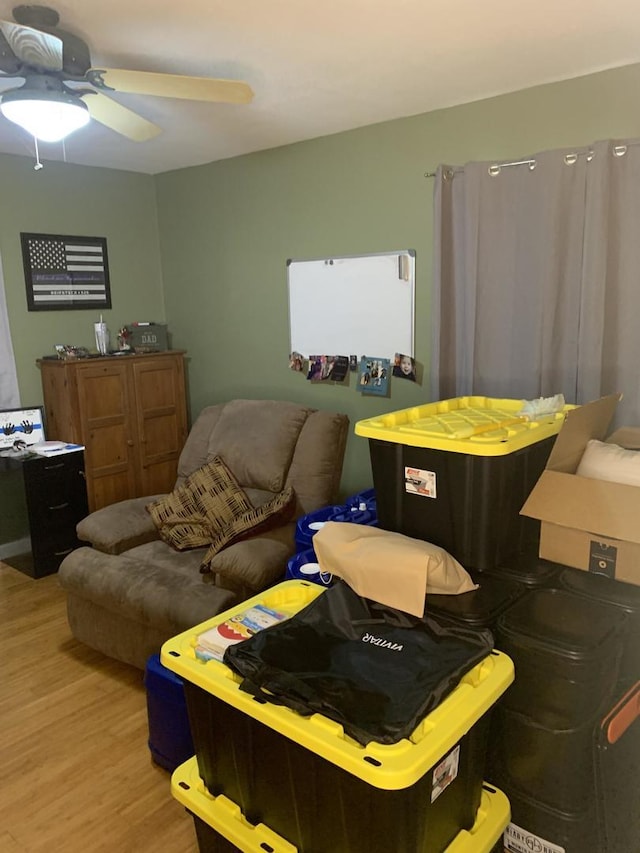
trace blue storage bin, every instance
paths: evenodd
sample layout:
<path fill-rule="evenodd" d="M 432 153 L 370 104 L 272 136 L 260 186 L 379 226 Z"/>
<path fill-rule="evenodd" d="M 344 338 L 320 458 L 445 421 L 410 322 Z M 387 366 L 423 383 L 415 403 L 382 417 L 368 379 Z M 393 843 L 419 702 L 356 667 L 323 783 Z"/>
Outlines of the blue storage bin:
<path fill-rule="evenodd" d="M 145 669 L 144 682 L 146 690 L 149 733 L 148 745 L 154 762 L 171 772 L 195 754 L 194 750 L 185 699 L 183 682 L 181 678 L 161 664 L 159 654 L 150 656 Z"/>
<path fill-rule="evenodd" d="M 317 557 L 313 548 L 309 548 L 293 556 L 288 562 L 285 577 L 286 580 L 303 580 L 312 582 L 324 586 L 330 586 L 333 582 L 332 575 L 321 571 L 320 567 L 317 561 Z"/>
<path fill-rule="evenodd" d="M 296 525 L 295 539 L 296 551 L 299 552 L 306 550 L 312 546 L 312 539 L 318 529 L 320 529 L 326 521 L 333 520 L 333 516 L 345 510 L 345 505 L 329 505 L 299 518 Z"/>
<path fill-rule="evenodd" d="M 300 518 L 297 523 L 295 536 L 296 550 L 299 553 L 312 547 L 313 536 L 328 521 L 333 521 L 347 523 L 353 523 L 377 526 L 377 514 L 375 510 L 361 509 L 357 506 L 349 506 L 345 505 L 332 505 L 308 514 Z"/>
<path fill-rule="evenodd" d="M 352 523 L 370 526 L 377 526 L 377 516 L 376 512 L 367 509 L 363 510 L 355 507 L 343 509 L 335 514 L 330 520 L 333 521 L 347 523 Z"/>
<path fill-rule="evenodd" d="M 348 497 L 345 502 L 345 506 L 362 510 L 366 510 L 375 513 L 377 512 L 376 496 L 375 488 L 372 488 L 364 490 Z"/>

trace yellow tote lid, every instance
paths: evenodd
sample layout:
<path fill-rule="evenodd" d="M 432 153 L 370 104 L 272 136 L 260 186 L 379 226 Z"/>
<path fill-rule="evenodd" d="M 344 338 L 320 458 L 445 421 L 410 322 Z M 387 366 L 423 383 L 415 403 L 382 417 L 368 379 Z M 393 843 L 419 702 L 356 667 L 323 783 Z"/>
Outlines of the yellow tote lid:
<path fill-rule="evenodd" d="M 564 421 L 566 412 L 575 407 L 567 404 L 561 412 L 545 415 L 533 420 L 520 416 L 524 401 L 520 399 L 501 399 L 478 396 L 468 396 L 421 405 L 359 421 L 355 425 L 355 434 L 367 438 L 419 447 L 474 455 L 491 456 L 506 455 L 558 434 Z"/>
<path fill-rule="evenodd" d="M 213 796 L 207 790 L 199 775 L 197 760 L 195 756 L 174 770 L 171 779 L 171 792 L 174 799 L 183 805 L 186 809 L 245 853 L 262 853 L 266 848 L 276 853 L 298 853 L 298 848 L 276 833 L 263 823 L 251 824 L 236 804 L 223 794 Z M 496 840 L 506 828 L 511 816 L 509 801 L 503 792 L 485 783 L 482 790 L 480 804 L 473 827 L 460 830 L 444 853 L 489 853 L 494 849 Z"/>
<path fill-rule="evenodd" d="M 167 641 L 161 648 L 161 663 L 171 671 L 233 707 L 377 788 L 392 790 L 404 789 L 415 783 L 449 751 L 493 705 L 514 679 L 514 665 L 507 655 L 495 650 L 464 675 L 455 689 L 418 724 L 411 737 L 392 744 L 383 744 L 373 741 L 363 746 L 345 734 L 340 724 L 321 715 L 302 716 L 287 708 L 273 704 L 256 702 L 250 694 L 240 689 L 241 678 L 218 660 L 201 661 L 195 654 L 196 638 L 204 631 L 257 604 L 293 615 L 326 590 L 321 586 L 303 581 L 290 580 L 281 583 L 229 610 Z"/>

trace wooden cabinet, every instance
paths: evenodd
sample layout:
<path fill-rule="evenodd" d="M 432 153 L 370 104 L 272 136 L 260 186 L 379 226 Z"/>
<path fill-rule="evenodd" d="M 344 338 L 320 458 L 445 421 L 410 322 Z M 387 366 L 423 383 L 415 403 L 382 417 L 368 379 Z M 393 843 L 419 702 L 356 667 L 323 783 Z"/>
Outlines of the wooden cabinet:
<path fill-rule="evenodd" d="M 26 504 L 32 559 L 20 568 L 36 579 L 57 571 L 62 559 L 81 544 L 76 535 L 76 524 L 88 514 L 83 455 L 81 451 L 45 457 L 31 454 L 18 459 L 2 458 L 0 469 L 5 475 L 12 471 L 17 472 L 20 479 L 20 492 L 14 498 Z"/>
<path fill-rule="evenodd" d="M 85 465 L 89 510 L 93 511 L 123 499 L 171 491 L 175 482 L 178 459 L 187 436 L 187 425 L 183 352 L 171 351 L 136 355 L 120 355 L 78 360 L 38 360 L 41 371 L 48 438 L 74 442 L 85 446 Z"/>

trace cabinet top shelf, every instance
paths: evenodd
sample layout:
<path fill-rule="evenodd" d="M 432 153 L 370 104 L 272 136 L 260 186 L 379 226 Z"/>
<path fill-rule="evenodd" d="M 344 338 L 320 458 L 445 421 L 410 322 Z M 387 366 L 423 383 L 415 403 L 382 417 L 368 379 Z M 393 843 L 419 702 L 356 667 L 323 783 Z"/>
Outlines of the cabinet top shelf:
<path fill-rule="evenodd" d="M 162 351 L 139 353 L 127 351 L 113 353 L 105 355 L 92 355 L 88 357 L 78 358 L 61 359 L 56 356 L 45 356 L 36 360 L 36 364 L 39 366 L 43 364 L 50 365 L 83 364 L 116 360 L 121 361 L 128 361 L 134 359 L 143 359 L 171 355 L 184 355 L 187 351 L 171 349 Z"/>

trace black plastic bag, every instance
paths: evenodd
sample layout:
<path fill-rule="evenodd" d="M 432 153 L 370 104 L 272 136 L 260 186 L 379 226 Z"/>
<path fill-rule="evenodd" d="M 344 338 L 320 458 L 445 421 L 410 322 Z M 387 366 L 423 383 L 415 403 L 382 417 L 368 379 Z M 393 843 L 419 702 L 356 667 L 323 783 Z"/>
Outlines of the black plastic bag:
<path fill-rule="evenodd" d="M 288 706 L 303 715 L 319 713 L 342 724 L 346 733 L 362 744 L 370 742 L 393 743 L 409 736 L 424 716 L 436 707 L 457 685 L 464 674 L 490 653 L 494 645 L 491 631 L 443 625 L 432 617 L 417 618 L 358 596 L 345 582 L 339 581 L 291 618 L 264 630 L 249 639 L 228 648 L 224 656 L 224 663 L 244 678 L 240 688 L 270 702 Z"/>

